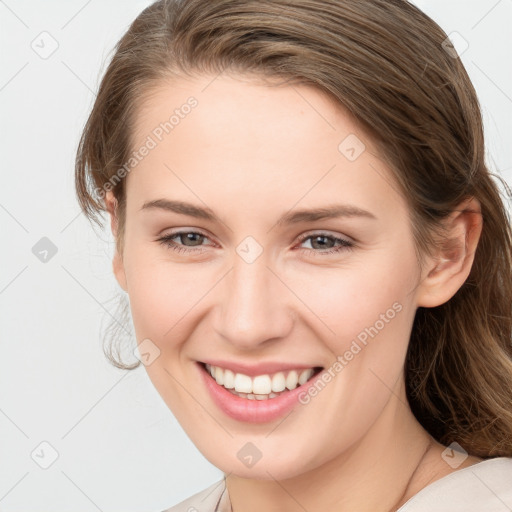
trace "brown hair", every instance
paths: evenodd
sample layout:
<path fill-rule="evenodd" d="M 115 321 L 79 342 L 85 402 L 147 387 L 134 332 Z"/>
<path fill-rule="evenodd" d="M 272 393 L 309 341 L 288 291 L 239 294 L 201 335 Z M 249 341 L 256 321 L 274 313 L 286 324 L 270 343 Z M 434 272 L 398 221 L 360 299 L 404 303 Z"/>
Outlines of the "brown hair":
<path fill-rule="evenodd" d="M 76 189 L 83 212 L 99 225 L 98 214 L 106 210 L 102 198 L 106 185 L 130 156 L 130 133 L 138 100 L 162 78 L 190 72 L 218 73 L 226 69 L 315 86 L 346 107 L 369 132 L 393 172 L 409 207 L 419 261 L 434 248 L 442 229 L 442 220 L 467 198 L 474 197 L 481 203 L 483 229 L 468 279 L 448 302 L 437 307 L 417 309 L 404 368 L 408 401 L 416 418 L 434 438 L 446 445 L 456 440 L 469 454 L 483 457 L 512 456 L 512 233 L 510 219 L 497 186 L 484 161 L 484 141 L 481 114 L 477 96 L 460 58 L 446 45 L 447 35 L 432 19 L 405 0 L 176 0 L 155 2 L 138 16 L 118 45 L 99 88 L 99 92 L 81 139 L 76 162 Z M 122 248 L 125 207 L 124 179 L 112 189 L 118 202 L 119 230 L 116 242 Z M 118 368 L 134 368 L 118 361 L 109 350 L 108 357 Z"/>

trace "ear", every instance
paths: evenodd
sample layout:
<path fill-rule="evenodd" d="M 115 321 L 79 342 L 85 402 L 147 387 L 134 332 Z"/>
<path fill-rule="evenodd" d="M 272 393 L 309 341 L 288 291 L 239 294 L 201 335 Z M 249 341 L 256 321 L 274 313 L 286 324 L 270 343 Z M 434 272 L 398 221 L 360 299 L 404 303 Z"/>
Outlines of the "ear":
<path fill-rule="evenodd" d="M 445 221 L 449 240 L 438 249 L 436 253 L 428 259 L 422 274 L 421 280 L 416 292 L 418 306 L 427 307 L 435 307 L 447 302 L 458 290 L 464 283 L 469 275 L 474 259 L 474 255 L 479 241 L 483 223 L 480 204 L 476 198 L 470 198 L 460 204 L 457 208 Z"/>
<path fill-rule="evenodd" d="M 119 226 L 117 210 L 118 203 L 112 191 L 107 191 L 105 198 L 105 205 L 110 215 L 111 225 L 111 230 L 115 240 L 117 240 L 118 232 L 118 224 Z M 124 291 L 127 291 L 127 283 L 123 260 L 116 243 L 116 247 L 113 259 L 113 272 L 118 283 Z"/>

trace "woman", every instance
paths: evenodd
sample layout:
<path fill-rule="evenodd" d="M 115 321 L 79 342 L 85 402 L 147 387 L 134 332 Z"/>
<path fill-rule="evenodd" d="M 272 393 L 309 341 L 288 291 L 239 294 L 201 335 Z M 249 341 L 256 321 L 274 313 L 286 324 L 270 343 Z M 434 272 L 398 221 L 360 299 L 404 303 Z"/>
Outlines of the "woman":
<path fill-rule="evenodd" d="M 168 511 L 397 511 L 500 511 L 512 508 L 512 241 L 510 221 L 498 189 L 485 165 L 481 114 L 474 89 L 459 58 L 438 24 L 404 0 L 216 0 L 158 1 L 141 13 L 120 41 L 104 78 L 78 150 L 76 176 L 78 198 L 85 213 L 96 222 L 101 211 L 109 211 L 116 247 L 112 269 L 129 298 L 140 358 L 157 390 L 201 453 L 225 473 L 225 478 Z"/>

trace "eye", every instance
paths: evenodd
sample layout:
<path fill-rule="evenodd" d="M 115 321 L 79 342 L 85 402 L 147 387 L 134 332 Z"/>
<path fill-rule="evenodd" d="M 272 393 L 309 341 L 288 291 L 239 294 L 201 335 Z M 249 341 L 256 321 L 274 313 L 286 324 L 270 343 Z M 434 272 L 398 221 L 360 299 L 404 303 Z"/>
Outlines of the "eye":
<path fill-rule="evenodd" d="M 171 249 L 172 249 L 178 252 L 193 252 L 198 253 L 203 251 L 199 248 L 203 245 L 214 245 L 212 244 L 203 244 L 202 242 L 209 239 L 205 235 L 199 232 L 191 231 L 180 231 L 166 235 L 157 239 L 157 241 Z M 178 239 L 179 243 L 175 242 L 174 239 Z"/>
<path fill-rule="evenodd" d="M 310 254 L 319 254 L 323 255 L 337 253 L 347 250 L 353 250 L 354 242 L 325 233 L 318 233 L 310 234 L 302 237 L 299 244 L 309 243 L 310 248 L 301 248 L 300 251 L 305 251 Z M 171 233 L 157 239 L 161 244 L 177 252 L 200 253 L 204 251 L 200 248 L 206 245 L 214 245 L 212 244 L 203 244 L 204 241 L 209 240 L 207 236 L 202 233 L 193 231 L 178 231 L 180 232 Z M 176 243 L 175 239 L 179 240 Z"/>
<path fill-rule="evenodd" d="M 300 241 L 301 244 L 308 242 L 311 248 L 301 248 L 300 251 L 305 251 L 310 254 L 315 254 L 323 255 L 337 253 L 348 250 L 353 250 L 355 245 L 354 243 L 348 240 L 325 233 L 314 233 L 302 237 Z"/>

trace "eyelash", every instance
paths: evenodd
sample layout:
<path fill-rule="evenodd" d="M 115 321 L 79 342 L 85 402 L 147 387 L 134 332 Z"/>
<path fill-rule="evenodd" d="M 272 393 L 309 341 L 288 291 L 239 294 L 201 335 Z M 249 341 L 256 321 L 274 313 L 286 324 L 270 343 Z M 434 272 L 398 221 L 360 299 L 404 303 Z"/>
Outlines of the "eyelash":
<path fill-rule="evenodd" d="M 355 245 L 354 243 L 348 240 L 336 237 L 326 233 L 319 232 L 303 236 L 299 241 L 300 244 L 309 239 L 321 237 L 333 240 L 336 243 L 342 244 L 335 248 L 331 248 L 327 250 L 318 250 L 306 248 L 300 248 L 301 252 L 313 253 L 315 255 L 323 255 L 339 253 L 348 250 L 350 251 L 354 249 Z M 200 246 L 188 249 L 183 245 L 178 244 L 171 240 L 179 235 L 192 234 L 199 235 L 208 238 L 205 234 L 194 231 L 179 231 L 159 238 L 155 240 L 168 248 L 181 253 L 197 253 L 203 252 L 201 249 L 197 250 Z"/>

